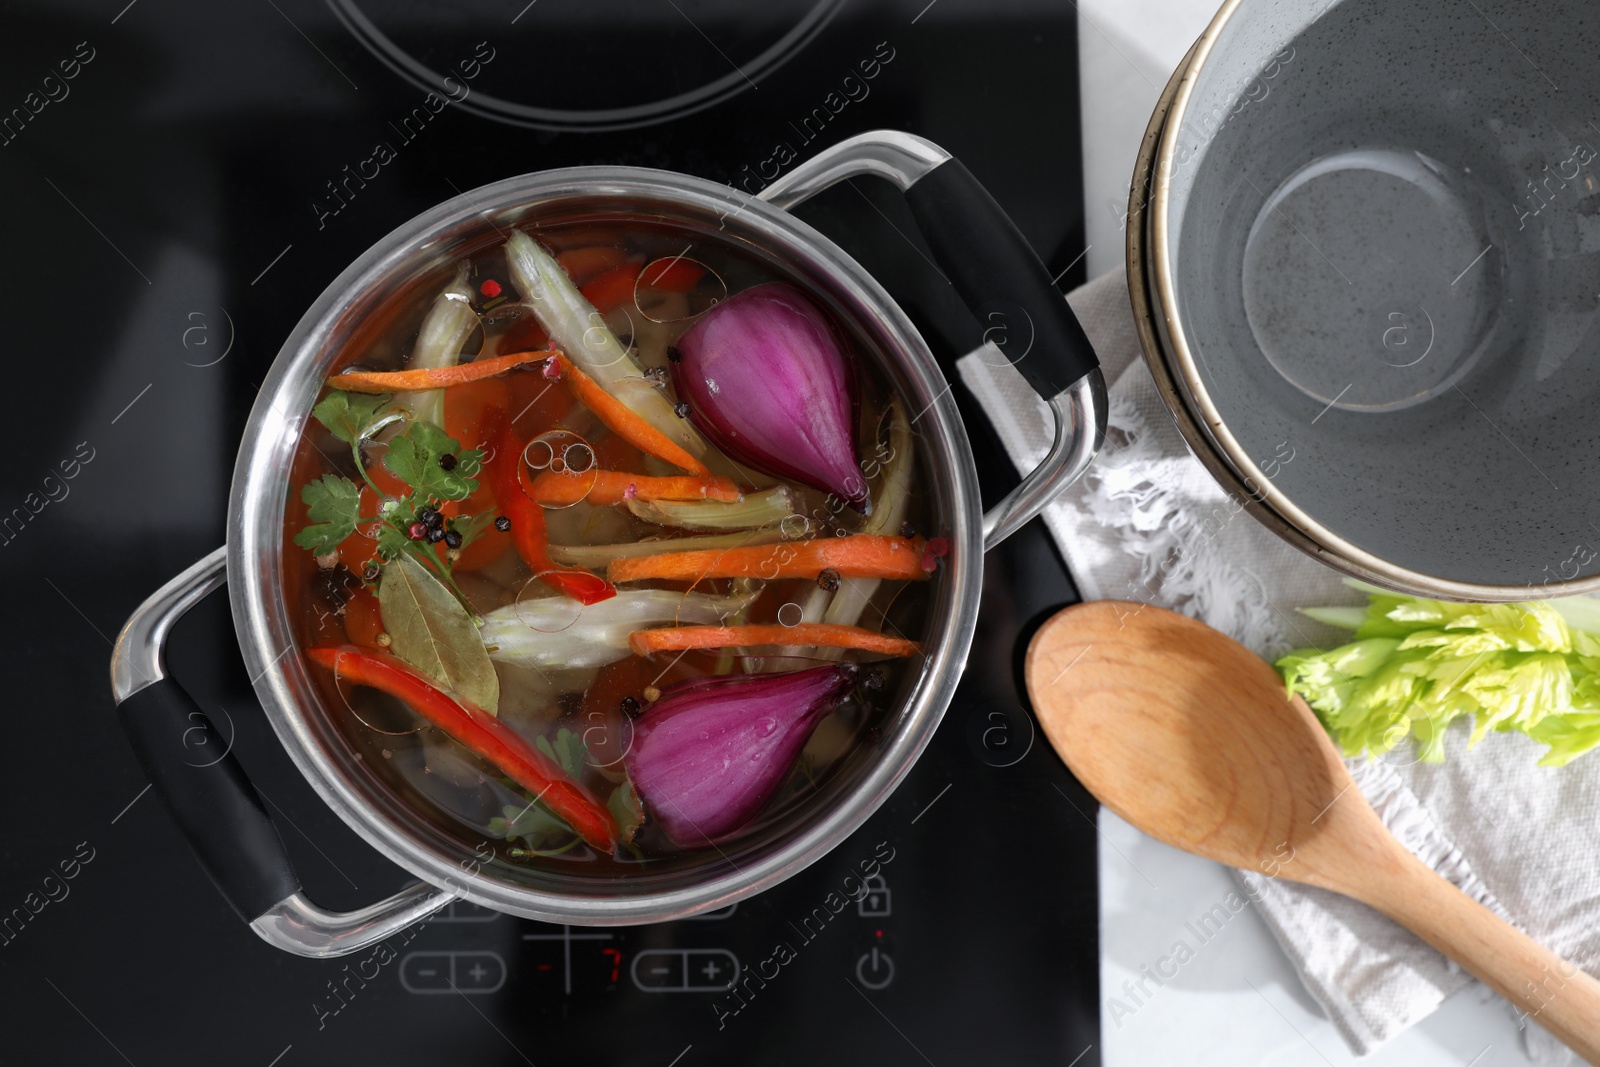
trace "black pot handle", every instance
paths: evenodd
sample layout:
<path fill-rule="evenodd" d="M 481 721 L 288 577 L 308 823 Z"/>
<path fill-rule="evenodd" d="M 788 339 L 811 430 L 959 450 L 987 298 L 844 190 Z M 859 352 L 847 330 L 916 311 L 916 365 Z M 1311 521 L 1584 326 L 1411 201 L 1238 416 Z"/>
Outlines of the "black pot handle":
<path fill-rule="evenodd" d="M 958 294 L 984 325 L 1003 323 L 1004 329 L 986 329 L 986 335 L 1041 396 L 1048 398 L 1063 392 L 1097 368 L 1099 363 L 1084 331 L 1038 256 L 998 203 L 959 160 L 951 157 L 915 181 L 904 194 L 922 233 Z"/>
<path fill-rule="evenodd" d="M 917 223 L 947 278 L 984 328 L 985 345 L 997 349 L 1050 405 L 1056 418 L 1055 442 L 1049 454 L 1009 496 L 984 517 L 985 547 L 992 547 L 1026 522 L 1085 471 L 1103 442 L 1108 407 L 1103 377 L 1089 339 L 1041 261 L 1003 209 L 958 159 L 926 139 L 902 132 L 881 130 L 854 136 L 802 163 L 762 191 L 758 198 L 786 210 L 837 182 L 861 174 L 888 180 L 903 191 Z"/>
<path fill-rule="evenodd" d="M 232 751 L 232 738 L 223 738 L 193 698 L 165 672 L 163 649 L 173 623 L 225 580 L 226 549 L 221 547 L 159 589 L 128 619 L 115 645 L 111 675 L 119 719 L 154 790 L 182 832 L 201 865 L 228 903 L 263 938 L 285 950 L 317 958 L 351 953 L 384 938 L 449 902 L 453 894 L 419 883 L 378 904 L 350 913 L 327 912 L 306 900 L 276 826 Z"/>

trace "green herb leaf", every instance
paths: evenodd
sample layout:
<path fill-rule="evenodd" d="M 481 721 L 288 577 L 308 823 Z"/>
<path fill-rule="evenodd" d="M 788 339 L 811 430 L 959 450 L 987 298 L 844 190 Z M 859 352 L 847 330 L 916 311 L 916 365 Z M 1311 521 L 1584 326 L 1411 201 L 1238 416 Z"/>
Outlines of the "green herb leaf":
<path fill-rule="evenodd" d="M 376 542 L 378 556 L 385 561 L 392 560 L 404 554 L 411 542 L 407 534 L 389 522 L 378 523 Z"/>
<path fill-rule="evenodd" d="M 319 555 L 325 555 L 336 550 L 341 543 L 354 532 L 359 518 L 360 489 L 348 479 L 330 474 L 303 486 L 301 497 L 308 508 L 308 517 L 315 523 L 304 528 L 294 537 L 294 543 Z"/>
<path fill-rule="evenodd" d="M 331 392 L 313 409 L 313 417 L 341 440 L 352 445 L 357 444 L 381 426 L 394 419 L 397 415 L 385 409 L 391 398 L 387 395 L 367 395 L 336 390 Z"/>
<path fill-rule="evenodd" d="M 466 472 L 476 473 L 481 462 L 481 453 L 473 450 L 461 454 L 460 443 L 429 422 L 411 422 L 405 431 L 391 440 L 384 464 L 386 468 L 413 488 L 414 493 L 422 497 L 443 500 L 461 500 L 475 492 L 478 486 L 476 480 Z M 439 458 L 447 454 L 457 455 L 457 468 L 447 471 L 439 463 Z M 469 461 L 463 465 L 463 456 Z"/>
<path fill-rule="evenodd" d="M 491 526 L 496 514 L 492 511 L 485 511 L 473 516 L 455 519 L 453 523 L 453 529 L 462 536 L 462 541 L 460 547 L 463 550 L 471 544 Z"/>
<path fill-rule="evenodd" d="M 624 780 L 610 795 L 607 806 L 618 825 L 620 838 L 624 843 L 631 842 L 645 818 L 644 810 L 630 780 Z"/>
<path fill-rule="evenodd" d="M 532 845 L 537 845 L 538 839 L 555 834 L 569 834 L 573 832 L 566 822 L 551 812 L 541 803 L 535 802 L 525 807 L 507 806 L 503 807 L 503 816 L 491 819 L 486 827 L 489 832 L 504 839 L 527 838 Z"/>
<path fill-rule="evenodd" d="M 384 627 L 392 639 L 391 652 L 454 694 L 490 714 L 497 714 L 499 680 L 474 620 L 450 590 L 410 555 L 402 551 L 384 565 L 378 596 Z"/>
<path fill-rule="evenodd" d="M 541 735 L 535 742 L 536 746 L 540 751 L 559 765 L 568 775 L 576 779 L 581 777 L 585 767 L 589 762 L 589 754 L 580 734 L 562 726 L 557 732 L 555 742 L 553 746 L 547 737 Z"/>

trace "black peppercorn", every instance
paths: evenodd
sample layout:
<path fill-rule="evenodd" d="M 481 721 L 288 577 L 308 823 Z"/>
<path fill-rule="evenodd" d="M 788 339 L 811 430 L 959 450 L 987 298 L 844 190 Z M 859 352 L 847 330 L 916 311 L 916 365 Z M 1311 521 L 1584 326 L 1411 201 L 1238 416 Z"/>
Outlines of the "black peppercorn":
<path fill-rule="evenodd" d="M 862 687 L 871 693 L 883 688 L 884 678 L 882 670 L 878 668 L 873 668 L 866 672 L 862 679 Z"/>
<path fill-rule="evenodd" d="M 818 585 L 825 591 L 833 592 L 839 590 L 841 583 L 841 576 L 837 570 L 830 568 L 826 568 L 820 571 L 816 580 Z"/>
<path fill-rule="evenodd" d="M 620 703 L 622 712 L 630 719 L 637 717 L 640 713 L 641 706 L 638 699 L 630 695 L 623 697 Z"/>
<path fill-rule="evenodd" d="M 436 526 L 428 528 L 426 538 L 429 543 L 437 543 L 445 539 L 446 534 L 442 526 Z"/>
<path fill-rule="evenodd" d="M 670 362 L 675 364 L 681 362 L 682 358 L 681 352 L 674 346 L 668 346 L 667 351 L 667 357 Z"/>
<path fill-rule="evenodd" d="M 457 459 L 455 455 L 446 453 L 440 456 L 438 462 L 440 467 L 447 472 L 454 470 L 457 464 Z"/>
<path fill-rule="evenodd" d="M 508 517 L 503 515 L 495 518 L 494 523 L 495 528 L 501 532 L 506 532 L 510 530 L 512 524 Z"/>
<path fill-rule="evenodd" d="M 688 418 L 691 410 L 687 402 L 680 401 L 674 407 L 675 414 L 680 418 Z"/>
<path fill-rule="evenodd" d="M 376 561 L 368 561 L 363 570 L 363 577 L 366 581 L 371 582 L 377 581 L 381 572 L 379 565 Z"/>
<path fill-rule="evenodd" d="M 901 524 L 900 532 L 901 536 L 909 539 L 916 536 L 916 529 L 910 521 L 906 521 Z"/>
<path fill-rule="evenodd" d="M 463 540 L 462 535 L 458 532 L 454 530 L 446 530 L 443 535 L 443 539 L 448 548 L 452 549 L 456 549 L 460 548 Z"/>

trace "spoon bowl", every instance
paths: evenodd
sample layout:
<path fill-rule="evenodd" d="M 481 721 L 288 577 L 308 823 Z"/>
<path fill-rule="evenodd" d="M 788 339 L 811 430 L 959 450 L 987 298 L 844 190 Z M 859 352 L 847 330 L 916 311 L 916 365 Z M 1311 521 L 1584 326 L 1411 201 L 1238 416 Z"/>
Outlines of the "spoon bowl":
<path fill-rule="evenodd" d="M 1600 983 L 1488 911 L 1405 850 L 1365 801 L 1316 716 L 1298 696 L 1291 696 L 1272 667 L 1230 638 L 1193 619 L 1144 604 L 1103 601 L 1066 608 L 1046 623 L 1030 643 L 1025 665 L 1028 691 L 1045 736 L 1088 790 L 1130 824 L 1165 843 L 1225 864 L 1332 890 L 1366 903 L 1408 928 L 1471 972 L 1587 1059 L 1600 1065 Z"/>

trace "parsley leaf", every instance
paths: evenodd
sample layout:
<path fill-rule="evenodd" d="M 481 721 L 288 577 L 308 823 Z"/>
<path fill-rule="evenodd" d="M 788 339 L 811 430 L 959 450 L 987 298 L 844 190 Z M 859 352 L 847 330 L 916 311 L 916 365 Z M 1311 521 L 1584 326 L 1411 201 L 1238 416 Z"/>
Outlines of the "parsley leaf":
<path fill-rule="evenodd" d="M 377 525 L 376 547 L 379 557 L 386 561 L 393 559 L 405 550 L 410 541 L 405 531 L 396 526 L 393 521 L 384 521 Z"/>
<path fill-rule="evenodd" d="M 554 761 L 569 775 L 575 778 L 580 778 L 588 761 L 588 752 L 581 735 L 565 727 L 557 731 L 554 747 L 547 737 L 541 735 L 535 742 L 537 748 L 545 755 Z"/>
<path fill-rule="evenodd" d="M 469 517 L 454 519 L 453 528 L 463 538 L 459 549 L 463 550 L 469 546 L 491 526 L 496 515 L 493 509 Z"/>
<path fill-rule="evenodd" d="M 301 495 L 303 502 L 308 505 L 308 517 L 316 524 L 306 526 L 294 537 L 294 543 L 320 556 L 335 551 L 341 543 L 354 532 L 359 519 L 360 489 L 348 479 L 330 474 L 304 485 Z"/>
<path fill-rule="evenodd" d="M 573 832 L 568 823 L 540 801 L 532 800 L 526 808 L 504 807 L 503 816 L 490 819 L 487 827 L 490 833 L 508 840 L 522 837 L 536 850 L 541 838 L 557 833 L 568 834 Z M 589 760 L 589 754 L 580 734 L 563 726 L 556 734 L 554 744 L 545 736 L 536 737 L 535 744 L 540 752 L 557 764 L 569 775 L 575 778 L 581 777 Z M 638 816 L 632 819 L 631 828 L 636 828 L 643 814 L 629 785 L 626 796 L 619 794 L 612 797 L 611 805 L 623 805 L 617 817 L 622 820 L 630 807 L 638 811 Z M 564 852 L 570 845 L 557 850 Z"/>
<path fill-rule="evenodd" d="M 471 495 L 478 487 L 477 481 L 464 471 L 477 472 L 482 454 L 475 450 L 459 455 L 460 443 L 429 422 L 411 422 L 404 433 L 390 440 L 388 452 L 383 461 L 388 470 L 412 487 L 414 493 L 420 497 L 444 500 L 461 500 Z M 447 471 L 438 463 L 444 454 L 457 455 L 457 468 Z"/>
<path fill-rule="evenodd" d="M 520 837 L 527 838 L 530 844 L 538 844 L 538 839 L 554 834 L 572 832 L 565 821 L 554 815 L 541 803 L 536 803 L 524 808 L 509 806 L 502 807 L 503 815 L 489 819 L 486 829 L 493 835 L 509 840 Z"/>
<path fill-rule="evenodd" d="M 386 395 L 358 394 L 335 390 L 330 392 L 313 410 L 313 417 L 342 441 L 354 445 L 397 416 L 394 412 L 384 410 L 391 398 Z"/>

